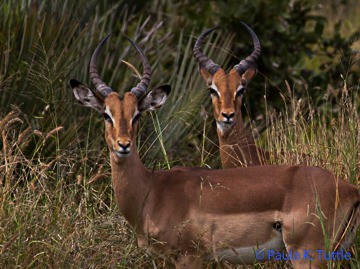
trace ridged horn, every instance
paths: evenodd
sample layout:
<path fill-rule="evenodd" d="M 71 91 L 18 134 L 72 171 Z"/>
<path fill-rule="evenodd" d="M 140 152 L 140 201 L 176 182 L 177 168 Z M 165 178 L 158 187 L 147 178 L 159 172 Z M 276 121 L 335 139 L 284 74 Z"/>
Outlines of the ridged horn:
<path fill-rule="evenodd" d="M 143 68 L 143 74 L 141 79 L 137 86 L 131 89 L 131 92 L 135 94 L 138 98 L 141 98 L 146 92 L 150 82 L 151 76 L 151 67 L 149 63 L 147 58 L 143 52 L 135 42 L 128 37 L 126 36 L 124 37 L 132 44 L 139 54 L 142 62 Z"/>
<path fill-rule="evenodd" d="M 200 36 L 197 40 L 194 46 L 193 50 L 193 54 L 195 58 L 199 63 L 201 67 L 206 69 L 213 76 L 220 67 L 210 59 L 205 56 L 201 51 L 200 49 L 205 37 L 213 31 L 219 28 L 219 26 L 217 26 L 207 30 L 203 33 Z"/>
<path fill-rule="evenodd" d="M 251 68 L 257 71 L 257 61 L 261 53 L 261 49 L 260 42 L 257 36 L 253 30 L 246 24 L 243 22 L 241 22 L 250 33 L 252 37 L 254 48 L 253 52 L 238 64 L 234 66 L 234 68 L 240 75 L 244 74 L 247 69 Z"/>
<path fill-rule="evenodd" d="M 113 91 L 113 90 L 104 83 L 101 79 L 98 73 L 97 66 L 97 58 L 100 51 L 107 39 L 109 38 L 110 34 L 107 34 L 101 41 L 93 53 L 90 62 L 90 68 L 89 66 L 90 75 L 92 82 L 97 90 L 103 98 L 104 98 Z"/>

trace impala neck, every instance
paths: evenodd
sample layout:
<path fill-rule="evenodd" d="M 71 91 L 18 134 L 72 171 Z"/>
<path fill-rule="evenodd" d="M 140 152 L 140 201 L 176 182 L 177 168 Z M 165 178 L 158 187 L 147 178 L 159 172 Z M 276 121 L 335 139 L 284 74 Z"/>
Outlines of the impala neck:
<path fill-rule="evenodd" d="M 128 157 L 122 158 L 118 158 L 114 153 L 110 152 L 110 158 L 112 174 L 113 187 L 117 204 L 121 213 L 132 227 L 136 229 L 140 223 L 142 218 L 141 219 L 142 210 L 144 206 L 146 198 L 152 182 L 148 175 L 149 172 L 146 169 L 140 159 L 135 144 L 132 148 L 132 154 Z"/>
<path fill-rule="evenodd" d="M 236 116 L 236 122 L 233 128 L 227 133 L 223 134 L 217 128 L 217 132 L 219 140 L 220 152 L 220 156 L 223 168 L 231 168 L 248 166 L 261 165 L 262 163 L 259 157 L 263 154 L 262 150 L 256 147 L 253 137 L 251 132 L 245 128 L 240 109 Z"/>

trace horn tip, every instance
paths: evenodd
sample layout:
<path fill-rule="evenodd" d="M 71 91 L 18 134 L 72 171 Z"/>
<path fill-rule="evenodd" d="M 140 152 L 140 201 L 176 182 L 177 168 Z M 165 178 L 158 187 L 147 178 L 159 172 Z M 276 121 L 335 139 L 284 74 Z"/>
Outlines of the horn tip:
<path fill-rule="evenodd" d="M 248 31 L 253 32 L 252 28 L 247 24 L 245 22 L 241 21 L 240 22 Z"/>
<path fill-rule="evenodd" d="M 245 22 L 241 21 L 239 22 L 242 23 L 244 25 L 248 26 Z"/>
<path fill-rule="evenodd" d="M 100 44 L 104 43 L 110 36 L 112 34 L 110 33 L 106 35 L 100 42 Z"/>
<path fill-rule="evenodd" d="M 128 40 L 135 48 L 137 48 L 136 44 L 131 38 L 126 35 L 124 35 L 124 38 Z"/>

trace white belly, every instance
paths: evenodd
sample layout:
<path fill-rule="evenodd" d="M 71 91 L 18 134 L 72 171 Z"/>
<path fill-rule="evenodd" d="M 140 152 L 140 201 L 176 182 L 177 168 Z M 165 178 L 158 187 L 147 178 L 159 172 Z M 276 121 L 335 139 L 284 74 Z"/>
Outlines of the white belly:
<path fill-rule="evenodd" d="M 271 240 L 260 245 L 244 247 L 235 248 L 228 248 L 220 249 L 216 250 L 216 253 L 212 253 L 207 256 L 207 260 L 226 261 L 235 264 L 250 265 L 259 262 L 268 260 L 267 256 L 268 250 L 273 250 L 277 252 L 285 248 L 280 234 L 279 232 L 279 236 L 275 237 Z M 264 255 L 260 254 L 263 253 Z"/>

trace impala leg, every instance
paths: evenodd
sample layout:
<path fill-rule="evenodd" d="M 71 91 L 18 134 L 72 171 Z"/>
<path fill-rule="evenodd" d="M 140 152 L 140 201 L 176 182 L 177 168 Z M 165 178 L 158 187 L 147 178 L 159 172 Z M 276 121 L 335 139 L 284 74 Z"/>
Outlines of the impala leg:
<path fill-rule="evenodd" d="M 198 269 L 202 268 L 203 262 L 203 261 L 201 258 L 192 256 L 181 256 L 175 263 L 175 265 L 176 269 Z"/>

